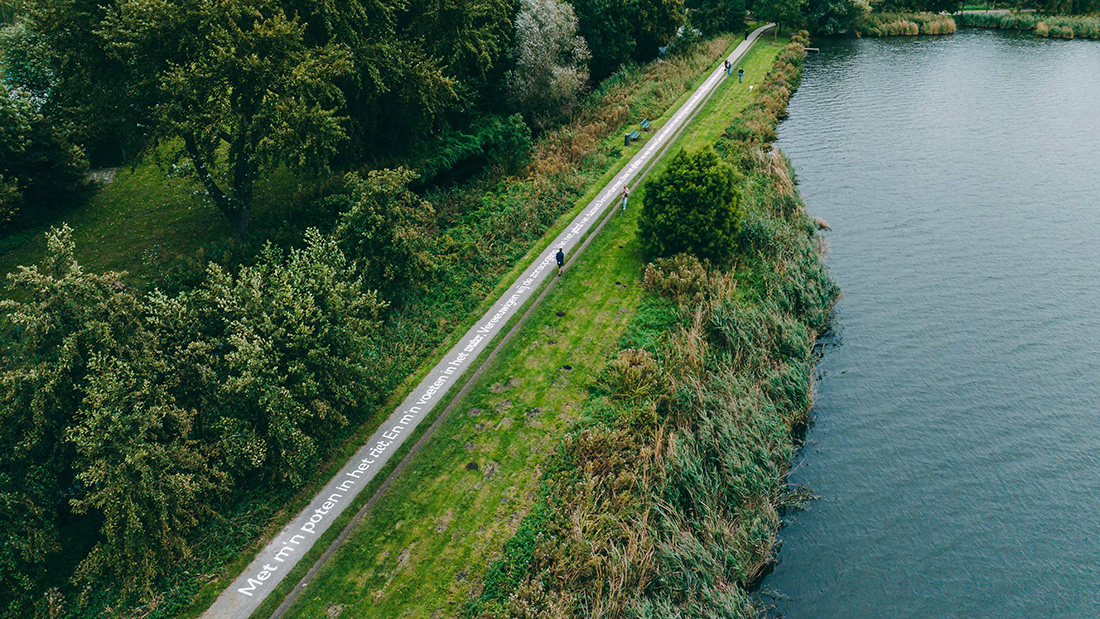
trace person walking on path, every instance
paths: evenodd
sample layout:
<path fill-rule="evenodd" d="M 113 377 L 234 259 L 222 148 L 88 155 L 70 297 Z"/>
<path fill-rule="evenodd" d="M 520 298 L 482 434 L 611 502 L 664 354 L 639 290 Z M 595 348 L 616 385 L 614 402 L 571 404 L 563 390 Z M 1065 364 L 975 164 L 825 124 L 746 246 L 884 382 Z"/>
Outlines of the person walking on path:
<path fill-rule="evenodd" d="M 558 267 L 558 275 L 560 276 L 563 272 L 565 261 L 565 256 L 563 248 L 559 248 L 559 250 L 556 255 L 556 259 Z"/>
<path fill-rule="evenodd" d="M 739 83 L 742 83 L 744 74 L 744 69 L 742 68 L 738 70 Z"/>
<path fill-rule="evenodd" d="M 622 208 L 625 212 L 628 196 L 629 198 L 630 191 L 629 187 L 624 185 L 620 193 L 621 197 Z"/>
<path fill-rule="evenodd" d="M 731 75 L 731 65 L 730 61 L 728 59 L 724 60 L 724 65 L 725 71 L 727 76 Z"/>

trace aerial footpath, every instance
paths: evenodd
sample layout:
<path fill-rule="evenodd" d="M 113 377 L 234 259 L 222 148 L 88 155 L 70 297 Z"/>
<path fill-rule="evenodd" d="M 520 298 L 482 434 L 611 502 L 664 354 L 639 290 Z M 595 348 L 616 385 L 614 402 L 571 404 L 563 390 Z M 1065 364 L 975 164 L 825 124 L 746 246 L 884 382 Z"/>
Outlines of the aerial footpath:
<path fill-rule="evenodd" d="M 498 300 L 440 360 L 368 440 L 298 515 L 275 536 L 202 616 L 208 619 L 244 619 L 250 616 L 333 523 L 338 516 L 373 479 L 414 430 L 460 381 L 467 370 L 555 270 L 555 255 L 560 247 L 569 255 L 610 205 L 617 205 L 621 188 L 631 183 L 662 151 L 727 75 L 720 63 L 703 83 L 629 162 L 526 269 Z M 727 58 L 732 64 L 740 59 L 764 31 L 770 28 L 770 23 L 753 31 Z"/>

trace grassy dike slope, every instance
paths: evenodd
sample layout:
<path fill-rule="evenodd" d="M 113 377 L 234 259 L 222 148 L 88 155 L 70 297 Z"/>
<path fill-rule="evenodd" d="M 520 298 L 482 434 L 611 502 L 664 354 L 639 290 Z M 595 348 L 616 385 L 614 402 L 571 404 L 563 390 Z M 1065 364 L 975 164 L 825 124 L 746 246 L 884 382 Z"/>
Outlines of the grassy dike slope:
<path fill-rule="evenodd" d="M 810 408 L 814 341 L 826 327 L 838 290 L 823 268 L 821 242 L 794 186 L 787 161 L 771 148 L 776 123 L 799 80 L 805 49 L 798 43 L 785 47 L 751 105 L 733 121 L 715 145 L 719 153 L 743 172 L 741 243 L 732 267 L 711 268 L 686 255 L 646 266 L 642 303 L 620 342 L 621 351 L 599 372 L 580 418 L 545 465 L 539 498 L 488 573 L 480 597 L 466 613 L 482 617 L 756 617 L 762 609 L 745 590 L 762 576 L 773 556 L 781 506 L 799 499 L 785 484 L 790 458 Z"/>
<path fill-rule="evenodd" d="M 634 236 L 642 192 L 635 191 L 630 208 L 615 215 L 584 254 L 575 261 L 533 315 L 381 501 L 308 587 L 286 617 L 420 617 L 461 615 L 470 601 L 480 596 L 486 572 L 540 494 L 541 469 L 565 430 L 578 421 L 593 385 L 642 300 L 642 262 Z M 747 85 L 758 84 L 780 48 L 758 43 L 743 62 L 748 78 L 742 86 L 728 79 L 673 148 L 714 143 L 728 119 L 748 103 Z"/>

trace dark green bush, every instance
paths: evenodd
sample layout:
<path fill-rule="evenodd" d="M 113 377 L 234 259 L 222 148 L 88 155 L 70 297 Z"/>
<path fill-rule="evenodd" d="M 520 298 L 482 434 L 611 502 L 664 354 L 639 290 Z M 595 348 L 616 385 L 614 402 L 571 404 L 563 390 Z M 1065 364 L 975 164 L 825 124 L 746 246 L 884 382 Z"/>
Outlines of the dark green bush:
<path fill-rule="evenodd" d="M 714 150 L 710 148 L 691 153 L 682 150 L 673 156 L 668 166 L 661 174 L 646 182 L 642 214 L 639 223 L 639 237 L 646 255 L 656 258 L 688 253 L 698 258 L 724 264 L 732 255 L 741 214 L 738 205 L 738 192 L 734 181 L 736 176 L 731 166 L 721 161 Z"/>
<path fill-rule="evenodd" d="M 5 179 L 5 195 L 0 203 L 0 221 L 7 215 L 8 225 L 48 220 L 56 213 L 72 206 L 85 195 L 88 188 L 85 178 L 87 164 L 79 150 L 68 143 L 48 119 L 36 110 L 34 104 L 20 93 L 4 90 L 0 95 L 0 177 Z"/>

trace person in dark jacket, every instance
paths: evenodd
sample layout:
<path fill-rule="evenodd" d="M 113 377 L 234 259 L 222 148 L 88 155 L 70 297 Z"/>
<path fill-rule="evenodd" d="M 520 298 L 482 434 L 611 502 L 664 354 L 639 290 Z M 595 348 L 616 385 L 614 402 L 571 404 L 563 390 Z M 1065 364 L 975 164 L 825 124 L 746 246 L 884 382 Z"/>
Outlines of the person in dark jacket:
<path fill-rule="evenodd" d="M 558 266 L 558 275 L 560 276 L 563 272 L 565 261 L 565 255 L 563 249 L 564 248 L 560 248 L 556 255 L 556 259 Z"/>

